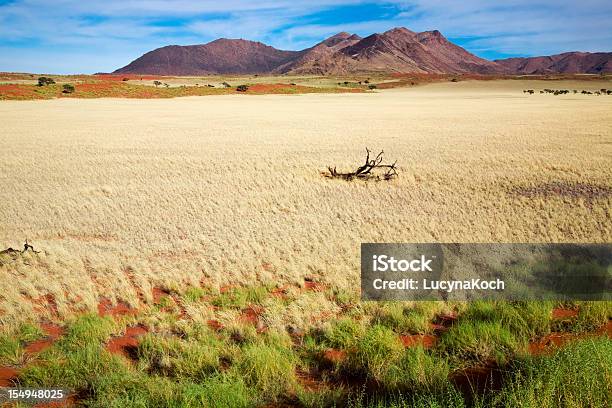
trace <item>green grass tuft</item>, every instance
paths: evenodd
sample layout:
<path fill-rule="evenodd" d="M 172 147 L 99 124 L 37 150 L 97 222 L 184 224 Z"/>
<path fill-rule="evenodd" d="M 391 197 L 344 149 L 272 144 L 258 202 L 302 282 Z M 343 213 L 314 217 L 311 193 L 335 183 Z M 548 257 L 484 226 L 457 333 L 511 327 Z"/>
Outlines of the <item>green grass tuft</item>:
<path fill-rule="evenodd" d="M 256 390 L 263 401 L 277 401 L 281 395 L 292 392 L 296 385 L 296 378 L 295 374 L 296 364 L 296 358 L 290 349 L 263 344 L 249 344 L 244 347 L 241 354 L 233 367 L 235 374 L 244 378 L 246 384 Z"/>

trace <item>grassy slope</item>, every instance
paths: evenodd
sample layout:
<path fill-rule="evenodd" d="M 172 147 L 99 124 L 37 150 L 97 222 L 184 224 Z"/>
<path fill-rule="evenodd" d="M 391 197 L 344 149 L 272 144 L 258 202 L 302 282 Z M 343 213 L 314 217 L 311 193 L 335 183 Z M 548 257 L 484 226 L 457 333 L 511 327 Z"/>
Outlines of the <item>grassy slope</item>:
<path fill-rule="evenodd" d="M 277 297 L 273 288 L 247 287 L 216 293 L 194 288 L 158 299 L 153 308 L 118 318 L 86 314 L 72 320 L 63 335 L 48 349 L 23 359 L 25 345 L 41 336 L 32 325 L 24 325 L 18 332 L 0 338 L 0 362 L 23 368 L 18 381 L 25 386 L 62 386 L 77 391 L 79 402 L 101 407 L 141 406 L 145 407 L 254 406 L 281 404 L 309 407 L 342 406 L 360 407 L 373 406 L 453 406 L 604 407 L 611 390 L 612 342 L 608 337 L 589 337 L 536 357 L 529 354 L 527 344 L 559 327 L 560 320 L 551 318 L 552 303 L 526 303 L 486 302 L 448 304 L 436 302 L 410 303 L 360 303 L 354 297 L 340 296 L 332 290 L 325 290 L 324 297 L 342 307 L 342 311 L 326 325 L 308 328 L 259 326 L 255 321 L 243 318 L 245 310 L 287 305 L 295 300 L 296 292 Z M 501 371 L 503 386 L 499 392 L 483 388 L 466 393 L 453 379 L 455 373 L 493 363 Z M 599 326 L 612 317 L 612 307 L 608 302 L 564 304 L 579 311 L 578 315 L 563 320 L 564 331 L 576 331 Z M 456 320 L 432 348 L 403 346 L 399 335 L 428 332 L 437 315 L 457 314 Z M 137 324 L 150 330 L 130 353 L 133 359 L 109 351 L 104 344 Z M 228 314 L 234 316 L 217 325 L 185 320 L 181 309 L 191 307 L 214 308 L 214 318 L 221 320 Z M 429 325 L 397 324 L 404 319 L 408 322 L 425 321 Z M 329 358 L 330 350 L 336 350 L 341 358 Z M 266 319 L 261 312 L 256 319 Z"/>

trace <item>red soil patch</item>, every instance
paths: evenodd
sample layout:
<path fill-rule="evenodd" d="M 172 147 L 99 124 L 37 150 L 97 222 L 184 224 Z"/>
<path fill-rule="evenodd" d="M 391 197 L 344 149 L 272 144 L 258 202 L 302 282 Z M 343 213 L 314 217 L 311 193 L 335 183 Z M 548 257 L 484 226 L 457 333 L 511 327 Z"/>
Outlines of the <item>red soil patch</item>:
<path fill-rule="evenodd" d="M 152 290 L 153 301 L 155 305 L 160 303 L 162 298 L 167 297 L 171 297 L 171 295 L 169 291 L 165 289 L 158 287 L 154 287 Z"/>
<path fill-rule="evenodd" d="M 405 348 L 406 347 L 414 347 L 420 345 L 427 349 L 432 348 L 436 344 L 438 340 L 436 336 L 432 335 L 424 334 L 418 334 L 414 335 L 401 335 L 400 338 Z"/>
<path fill-rule="evenodd" d="M 275 270 L 274 266 L 270 263 L 266 262 L 263 262 L 261 265 L 264 270 L 270 272 L 274 271 Z"/>
<path fill-rule="evenodd" d="M 114 337 L 108 341 L 106 348 L 109 352 L 122 355 L 128 358 L 132 357 L 134 352 L 138 346 L 140 341 L 139 338 L 147 333 L 148 331 L 144 326 L 133 326 L 131 327 L 127 327 L 124 334 L 120 336 Z"/>
<path fill-rule="evenodd" d="M 39 97 L 34 91 L 33 85 L 15 84 L 0 84 L 0 99 L 4 98 L 11 99 L 25 99 L 23 98 L 31 99 Z"/>
<path fill-rule="evenodd" d="M 224 285 L 220 287 L 219 292 L 222 294 L 226 293 L 238 287 L 237 285 Z"/>
<path fill-rule="evenodd" d="M 207 323 L 208 327 L 212 329 L 213 330 L 218 331 L 222 330 L 224 326 L 217 320 L 211 319 L 212 320 L 208 320 Z"/>
<path fill-rule="evenodd" d="M 450 380 L 465 397 L 470 398 L 474 395 L 481 394 L 487 391 L 494 391 L 502 389 L 503 377 L 503 373 L 493 361 L 484 365 L 475 367 L 471 367 L 456 371 L 449 376 Z"/>
<path fill-rule="evenodd" d="M 437 316 L 434 322 L 430 323 L 430 328 L 436 333 L 441 333 L 446 331 L 454 324 L 457 319 L 457 314 L 453 312 L 453 313 L 444 314 Z"/>
<path fill-rule="evenodd" d="M 14 381 L 17 377 L 19 373 L 16 369 L 9 367 L 0 367 L 0 387 L 11 387 L 13 384 L 13 379 Z"/>
<path fill-rule="evenodd" d="M 323 284 L 319 282 L 315 282 L 312 278 L 305 278 L 304 283 L 304 287 L 306 290 L 315 291 L 321 291 L 325 290 L 326 286 Z"/>
<path fill-rule="evenodd" d="M 120 301 L 115 305 L 112 304 L 111 300 L 103 297 L 98 305 L 98 312 L 99 316 L 104 316 L 109 315 L 113 317 L 119 316 L 130 315 L 136 315 L 137 310 L 133 308 L 128 304 L 124 302 Z"/>
<path fill-rule="evenodd" d="M 577 340 L 602 336 L 607 336 L 612 339 L 612 321 L 608 321 L 608 323 L 598 330 L 590 333 L 551 333 L 536 341 L 529 344 L 528 349 L 529 353 L 533 355 L 540 355 L 549 353 L 572 342 Z"/>
<path fill-rule="evenodd" d="M 285 299 L 288 297 L 289 289 L 289 285 L 284 285 L 286 286 L 278 287 L 276 288 L 271 291 L 271 295 L 278 298 Z"/>
<path fill-rule="evenodd" d="M 260 317 L 264 310 L 263 308 L 255 306 L 250 306 L 244 309 L 243 309 L 239 319 L 242 322 L 253 325 L 257 330 L 258 333 L 265 331 L 266 327 L 260 319 Z"/>
<path fill-rule="evenodd" d="M 565 319 L 570 318 L 577 317 L 578 313 L 578 310 L 574 309 L 558 308 L 554 308 L 552 311 L 552 318 L 555 319 Z"/>
<path fill-rule="evenodd" d="M 41 329 L 46 333 L 47 337 L 33 342 L 29 344 L 25 347 L 25 353 L 30 354 L 39 353 L 43 351 L 52 346 L 55 341 L 64 333 L 64 329 L 60 326 L 50 323 L 41 323 Z"/>
<path fill-rule="evenodd" d="M 323 359 L 328 362 L 336 364 L 342 362 L 346 357 L 346 351 L 330 348 L 326 350 L 325 350 L 323 354 Z"/>
<path fill-rule="evenodd" d="M 309 372 L 297 369 L 296 372 L 296 378 L 299 383 L 305 390 L 310 391 L 319 391 L 325 387 L 325 382 L 321 379 Z"/>

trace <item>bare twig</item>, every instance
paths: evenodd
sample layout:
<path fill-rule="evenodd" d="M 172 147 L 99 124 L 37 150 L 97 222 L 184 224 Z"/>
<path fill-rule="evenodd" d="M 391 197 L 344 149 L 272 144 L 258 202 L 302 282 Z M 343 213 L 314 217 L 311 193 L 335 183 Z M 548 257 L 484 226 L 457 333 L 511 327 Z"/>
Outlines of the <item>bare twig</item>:
<path fill-rule="evenodd" d="M 366 146 L 366 154 L 365 163 L 357 168 L 354 172 L 341 173 L 337 171 L 336 167 L 328 167 L 328 173 L 323 173 L 324 176 L 332 178 L 341 178 L 349 181 L 357 178 L 365 180 L 390 180 L 398 176 L 397 167 L 397 160 L 392 164 L 382 164 L 384 151 L 380 151 L 373 159 L 370 159 L 370 155 L 371 151 Z M 379 174 L 374 174 L 375 169 L 386 169 L 382 176 Z"/>

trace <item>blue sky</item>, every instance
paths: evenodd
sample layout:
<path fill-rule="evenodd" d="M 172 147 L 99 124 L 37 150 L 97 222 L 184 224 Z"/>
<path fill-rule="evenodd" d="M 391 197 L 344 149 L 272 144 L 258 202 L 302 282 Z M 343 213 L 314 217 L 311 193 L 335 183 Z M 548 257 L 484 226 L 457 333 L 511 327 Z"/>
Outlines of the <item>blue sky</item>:
<path fill-rule="evenodd" d="M 340 31 L 356 33 L 363 36 L 401 26 L 417 31 L 437 29 L 451 40 L 479 56 L 491 59 L 512 56 L 546 55 L 568 51 L 612 51 L 612 0 L 555 1 L 523 0 L 507 0 L 503 2 L 476 0 L 353 1 L 349 0 L 223 0 L 160 0 L 0 0 L 0 71 L 51 73 L 83 73 L 108 72 L 125 65 L 147 51 L 169 44 L 183 45 L 204 43 L 220 37 L 257 40 L 282 49 L 302 49 Z"/>

